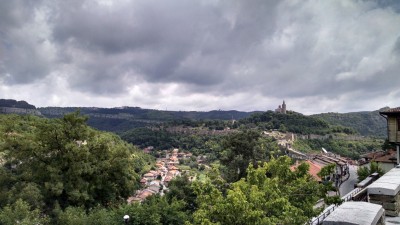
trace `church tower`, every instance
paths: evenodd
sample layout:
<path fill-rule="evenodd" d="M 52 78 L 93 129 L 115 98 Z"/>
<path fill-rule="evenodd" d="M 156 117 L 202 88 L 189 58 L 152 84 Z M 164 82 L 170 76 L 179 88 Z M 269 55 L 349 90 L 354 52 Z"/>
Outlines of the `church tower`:
<path fill-rule="evenodd" d="M 286 105 L 284 100 L 283 99 L 282 109 L 282 113 L 285 114 L 286 114 Z"/>

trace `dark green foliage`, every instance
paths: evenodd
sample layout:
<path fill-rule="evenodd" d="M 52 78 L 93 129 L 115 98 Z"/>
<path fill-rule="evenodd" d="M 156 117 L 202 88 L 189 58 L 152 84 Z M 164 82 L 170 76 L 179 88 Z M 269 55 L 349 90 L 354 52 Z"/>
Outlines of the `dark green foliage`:
<path fill-rule="evenodd" d="M 157 150 L 162 150 L 174 148 L 178 148 L 184 151 L 189 151 L 197 155 L 200 154 L 213 153 L 206 144 L 211 141 L 216 141 L 222 138 L 220 136 L 204 135 L 191 134 L 181 133 L 171 133 L 164 129 L 138 128 L 128 131 L 121 134 L 121 138 L 126 141 L 142 148 L 152 146 Z"/>
<path fill-rule="evenodd" d="M 17 220 L 25 224 L 51 224 L 74 225 L 84 224 L 109 225 L 123 224 L 123 215 L 128 214 L 131 218 L 128 224 L 175 224 L 198 223 L 201 218 L 220 218 L 222 223 L 236 221 L 240 223 L 262 221 L 276 222 L 281 221 L 292 224 L 303 222 L 308 218 L 316 214 L 312 207 L 322 191 L 307 173 L 307 166 L 300 166 L 296 172 L 289 171 L 290 159 L 280 158 L 267 165 L 261 164 L 269 160 L 271 155 L 276 155 L 280 152 L 275 141 L 262 136 L 259 131 L 244 131 L 225 136 L 172 135 L 173 139 L 162 133 L 155 133 L 161 137 L 178 144 L 179 148 L 195 148 L 197 152 L 206 153 L 214 159 L 222 158 L 224 175 L 234 181 L 247 176 L 247 181 L 241 180 L 230 185 L 220 177 L 217 167 L 205 170 L 207 186 L 203 186 L 204 179 L 197 177 L 199 181 L 192 183 L 184 176 L 171 181 L 169 185 L 169 192 L 163 197 L 157 195 L 150 197 L 140 204 L 126 205 L 125 200 L 138 186 L 139 173 L 151 166 L 151 158 L 115 135 L 91 129 L 86 124 L 87 118 L 77 112 L 58 119 L 43 119 L 31 116 L 18 116 L 12 115 L 0 116 L 0 157 L 1 161 L 0 174 L 0 224 L 15 224 Z M 220 211 L 211 211 L 205 216 L 205 203 L 214 204 Z M 149 138 L 144 140 L 158 141 L 152 138 L 153 133 L 149 132 Z M 150 130 L 142 130 L 142 135 L 137 135 L 142 137 Z M 191 161 L 195 167 L 195 156 Z M 248 206 L 248 211 L 241 206 Z M 238 175 L 237 168 L 241 171 Z"/>
<path fill-rule="evenodd" d="M 325 120 L 326 121 L 331 124 L 340 125 L 350 127 L 355 130 L 360 134 L 366 136 L 382 137 L 386 137 L 387 135 L 386 121 L 383 117 L 379 115 L 379 110 L 375 111 L 367 112 L 338 113 L 325 113 L 313 115 L 311 117 Z"/>
<path fill-rule="evenodd" d="M 315 118 L 291 111 L 286 114 L 277 113 L 270 111 L 266 111 L 268 112 L 254 114 L 247 118 L 243 119 L 239 121 L 241 125 L 249 126 L 254 125 L 260 128 L 269 130 L 272 129 L 276 129 L 282 132 L 291 132 L 299 134 L 316 134 L 323 135 L 333 133 L 340 133 L 353 134 L 356 132 L 350 128 L 341 126 L 333 126 L 329 124 L 325 121 L 321 119 Z"/>
<path fill-rule="evenodd" d="M 0 99 L 0 107 L 20 108 L 25 109 L 35 109 L 37 108 L 33 105 L 28 104 L 26 101 L 18 101 L 11 99 Z"/>
<path fill-rule="evenodd" d="M 262 137 L 259 131 L 251 130 L 247 130 L 241 132 L 235 133 L 228 136 L 222 141 L 221 147 L 223 150 L 221 154 L 220 161 L 223 166 L 224 164 L 224 170 L 223 174 L 225 178 L 229 182 L 233 182 L 238 180 L 241 178 L 246 176 L 246 169 L 251 162 L 257 169 L 258 165 L 269 160 L 271 153 L 278 152 L 278 147 L 275 141 L 270 138 Z"/>
<path fill-rule="evenodd" d="M 375 172 L 379 174 L 379 176 L 382 176 L 384 173 L 383 169 L 382 169 L 378 163 L 374 162 L 370 162 L 369 166 L 360 166 L 357 171 L 358 179 L 359 182 L 365 179 L 370 175 Z"/>
<path fill-rule="evenodd" d="M 61 117 L 66 114 L 71 113 L 77 110 L 80 110 L 82 114 L 87 115 L 90 117 L 88 124 L 98 129 L 116 132 L 123 132 L 133 128 L 151 126 L 155 126 L 166 122 L 177 125 L 190 124 L 190 126 L 208 123 L 215 123 L 215 121 L 221 121 L 226 120 L 223 122 L 217 122 L 218 125 L 208 126 L 214 129 L 222 129 L 225 127 L 220 125 L 226 123 L 226 121 L 234 119 L 242 119 L 252 114 L 254 112 L 224 111 L 216 110 L 208 112 L 182 111 L 168 111 L 148 109 L 144 109 L 137 107 L 105 108 L 81 107 L 83 108 L 69 107 L 45 107 L 38 110 L 45 116 L 49 118 Z"/>
<path fill-rule="evenodd" d="M 86 125 L 87 118 L 76 113 L 65 115 L 62 119 L 47 120 L 31 116 L 1 115 L 0 138 L 0 160 L 4 162 L 0 168 L 1 179 L 0 188 L 0 208 L 8 203 L 13 204 L 17 199 L 21 199 L 38 209 L 50 211 L 58 204 L 63 209 L 69 206 L 79 206 L 87 209 L 99 204 L 106 206 L 123 201 L 139 186 L 138 182 L 139 176 L 135 171 L 140 172 L 150 160 L 149 156 L 142 153 L 131 145 L 124 142 L 116 135 L 93 130 Z"/>
<path fill-rule="evenodd" d="M 41 214 L 39 209 L 36 209 L 32 210 L 29 204 L 20 199 L 16 200 L 13 204 L 5 206 L 4 208 L 0 210 L 0 224 L 5 225 L 16 225 L 14 224 L 28 225 L 35 224 L 40 225 L 44 225 L 49 224 L 50 220 L 46 215 Z"/>
<path fill-rule="evenodd" d="M 336 164 L 332 163 L 332 164 L 327 165 L 322 168 L 318 173 L 317 175 L 321 178 L 322 181 L 323 179 L 324 181 L 325 177 L 329 176 L 335 172 Z"/>
<path fill-rule="evenodd" d="M 382 150 L 387 151 L 385 150 L 396 149 L 396 145 L 394 143 L 388 142 L 390 141 L 386 138 L 383 144 L 382 145 Z"/>
<path fill-rule="evenodd" d="M 197 197 L 191 184 L 188 177 L 187 176 L 184 176 L 173 179 L 168 186 L 169 190 L 166 195 L 166 198 L 171 202 L 175 200 L 181 200 L 185 202 L 186 203 L 185 208 L 186 211 L 194 212 L 197 207 L 196 199 Z"/>
<path fill-rule="evenodd" d="M 295 172 L 290 171 L 291 160 L 287 157 L 280 157 L 262 165 L 255 169 L 251 164 L 248 169 L 246 177 L 232 184 L 227 190 L 225 196 L 210 180 L 194 183 L 195 192 L 198 196 L 198 202 L 199 208 L 193 215 L 194 220 L 192 224 L 299 224 L 303 224 L 310 218 L 318 213 L 313 207 L 317 200 L 324 195 L 324 187 L 317 182 L 307 173 L 308 167 L 307 165 L 300 166 Z"/>
<path fill-rule="evenodd" d="M 354 159 L 358 159 L 359 155 L 379 149 L 380 149 L 383 142 L 383 140 L 379 139 L 369 139 L 367 138 L 356 141 L 349 140 L 345 140 L 331 139 L 316 139 L 296 140 L 294 147 L 296 149 L 304 152 L 308 152 L 313 151 L 320 152 L 322 148 L 324 148 L 331 152 L 338 154 L 345 157 L 349 157 Z"/>

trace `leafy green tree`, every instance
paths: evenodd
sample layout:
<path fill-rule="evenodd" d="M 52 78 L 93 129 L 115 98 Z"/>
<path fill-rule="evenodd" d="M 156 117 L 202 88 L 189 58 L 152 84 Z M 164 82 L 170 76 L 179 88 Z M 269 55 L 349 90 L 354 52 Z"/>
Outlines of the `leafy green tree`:
<path fill-rule="evenodd" d="M 320 177 L 323 182 L 325 189 L 326 192 L 330 191 L 334 191 L 339 194 L 339 187 L 336 187 L 331 179 L 331 177 L 335 174 L 336 164 L 332 163 L 325 166 L 319 171 L 317 175 Z M 339 195 L 333 196 L 327 195 L 325 196 L 324 197 L 324 203 L 327 205 L 335 204 L 339 204 L 343 202 Z"/>
<path fill-rule="evenodd" d="M 375 172 L 379 174 L 379 176 L 381 176 L 385 173 L 381 167 L 377 162 L 373 162 L 373 161 L 369 164 L 369 168 L 368 166 L 363 166 L 359 167 L 357 171 L 358 179 L 359 182 L 363 180 L 373 173 L 375 173 Z"/>
<path fill-rule="evenodd" d="M 322 168 L 318 173 L 317 175 L 322 179 L 320 180 L 324 180 L 328 177 L 329 177 L 335 173 L 336 164 L 334 163 L 327 165 Z"/>
<path fill-rule="evenodd" d="M 0 211 L 0 224 L 7 225 L 13 225 L 17 224 L 26 225 L 42 225 L 49 224 L 49 218 L 45 216 L 41 215 L 40 211 L 37 209 L 31 210 L 31 208 L 28 203 L 24 202 L 23 200 L 19 199 L 14 203 L 5 207 L 1 210 Z"/>
<path fill-rule="evenodd" d="M 308 166 L 303 164 L 295 171 L 290 170 L 291 160 L 287 157 L 280 157 L 262 165 L 256 169 L 251 165 L 248 167 L 246 179 L 242 179 L 232 184 L 225 195 L 212 184 L 211 180 L 207 180 L 203 182 L 195 182 L 194 186 L 198 199 L 199 209 L 193 214 L 194 224 L 303 224 L 310 218 L 319 212 L 312 208 L 316 202 L 324 193 L 323 187 L 314 180 L 307 172 Z"/>
<path fill-rule="evenodd" d="M 197 206 L 196 199 L 197 197 L 192 186 L 191 187 L 191 183 L 189 180 L 188 176 L 184 175 L 185 176 L 177 177 L 171 181 L 168 185 L 169 190 L 166 195 L 166 198 L 171 202 L 175 200 L 181 200 L 186 203 L 185 210 L 192 212 L 196 210 Z"/>
<path fill-rule="evenodd" d="M 278 147 L 276 143 L 271 139 L 262 137 L 258 131 L 251 130 L 247 130 L 241 132 L 235 133 L 228 136 L 223 140 L 222 145 L 222 149 L 224 149 L 221 155 L 220 161 L 223 166 L 225 166 L 224 175 L 227 181 L 230 182 L 239 180 L 241 178 L 246 176 L 246 169 L 250 162 L 256 167 L 263 162 L 268 161 L 270 153 L 278 151 Z"/>
<path fill-rule="evenodd" d="M 5 167 L 0 171 L 11 181 L 11 186 L 3 186 L 6 191 L 7 202 L 13 202 L 16 198 L 21 198 L 39 208 L 46 204 L 46 210 L 53 208 L 56 202 L 64 209 L 69 206 L 82 206 L 87 209 L 100 204 L 105 206 L 124 201 L 139 185 L 137 181 L 139 177 L 135 171 L 139 171 L 150 160 L 132 146 L 122 141 L 118 136 L 108 133 L 96 131 L 86 125 L 87 118 L 77 112 L 66 115 L 61 119 L 29 121 L 30 119 L 16 119 L 20 122 L 7 128 L 10 135 L 5 136 L 3 144 L 6 162 Z M 25 192 L 30 194 L 22 194 L 21 191 Z"/>

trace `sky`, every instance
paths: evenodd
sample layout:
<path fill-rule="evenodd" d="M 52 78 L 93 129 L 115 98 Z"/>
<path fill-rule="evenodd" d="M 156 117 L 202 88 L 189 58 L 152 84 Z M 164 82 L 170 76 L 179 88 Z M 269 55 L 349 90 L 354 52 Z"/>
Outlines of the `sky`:
<path fill-rule="evenodd" d="M 201 111 L 218 110 L 262 111 L 273 110 L 285 100 L 288 109 L 307 114 L 327 112 L 348 112 L 376 110 L 385 106 L 394 107 L 400 106 L 400 1 L 394 0 L 242 0 L 90 0 L 0 0 L 0 98 L 24 100 L 38 107 L 53 106 L 82 106 L 108 107 L 131 106 L 163 110 Z"/>

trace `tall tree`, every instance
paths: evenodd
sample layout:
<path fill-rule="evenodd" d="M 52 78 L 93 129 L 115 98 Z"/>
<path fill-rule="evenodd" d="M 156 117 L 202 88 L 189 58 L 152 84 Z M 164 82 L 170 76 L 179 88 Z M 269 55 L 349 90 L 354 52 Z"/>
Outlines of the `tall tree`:
<path fill-rule="evenodd" d="M 61 119 L 44 120 L 39 123 L 36 123 L 32 132 L 20 131 L 12 128 L 10 133 L 15 135 L 10 135 L 6 137 L 4 146 L 7 151 L 6 158 L 15 180 L 21 180 L 25 182 L 17 186 L 18 190 L 28 190 L 36 195 L 36 199 L 43 199 L 47 207 L 52 208 L 57 203 L 63 208 L 70 206 L 82 206 L 88 208 L 98 204 L 109 205 L 115 202 L 122 201 L 133 192 L 138 185 L 138 176 L 135 172 L 135 166 L 140 154 L 132 145 L 128 145 L 115 135 L 94 130 L 86 125 L 87 118 L 76 112 L 65 116 Z M 32 202 L 32 198 L 24 198 Z"/>
<path fill-rule="evenodd" d="M 222 151 L 220 160 L 221 164 L 225 166 L 223 173 L 227 181 L 230 182 L 236 181 L 241 178 L 246 176 L 246 169 L 251 162 L 255 168 L 256 167 L 264 162 L 268 161 L 271 152 L 278 152 L 278 147 L 275 141 L 270 138 L 262 137 L 259 131 L 247 130 L 236 133 L 230 135 L 225 138 L 222 143 Z"/>
<path fill-rule="evenodd" d="M 324 188 L 307 173 L 308 166 L 303 164 L 294 172 L 290 170 L 291 160 L 287 157 L 280 157 L 262 165 L 255 169 L 251 164 L 248 169 L 246 179 L 242 179 L 232 184 L 225 195 L 213 185 L 211 181 L 193 183 L 197 194 L 199 209 L 193 214 L 194 224 L 303 224 L 310 218 L 316 215 L 318 211 L 313 209 L 314 204 L 324 195 Z"/>

